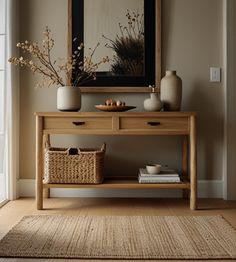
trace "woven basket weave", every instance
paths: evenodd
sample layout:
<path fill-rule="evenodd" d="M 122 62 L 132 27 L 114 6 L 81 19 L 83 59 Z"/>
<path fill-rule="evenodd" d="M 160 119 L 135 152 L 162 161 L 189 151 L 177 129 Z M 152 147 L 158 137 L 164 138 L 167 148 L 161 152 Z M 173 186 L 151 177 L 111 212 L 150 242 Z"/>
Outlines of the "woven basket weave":
<path fill-rule="evenodd" d="M 81 184 L 98 184 L 103 182 L 103 178 L 104 160 L 106 144 L 103 144 L 101 149 L 92 149 L 60 148 L 56 148 L 50 147 L 46 148 L 45 153 L 44 178 L 44 183 L 58 183 Z"/>

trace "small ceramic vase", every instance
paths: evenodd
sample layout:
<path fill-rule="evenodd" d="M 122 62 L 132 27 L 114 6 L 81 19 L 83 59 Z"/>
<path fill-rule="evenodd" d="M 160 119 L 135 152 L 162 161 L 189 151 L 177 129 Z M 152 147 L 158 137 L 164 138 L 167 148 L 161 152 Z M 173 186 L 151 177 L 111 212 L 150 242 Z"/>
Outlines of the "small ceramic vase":
<path fill-rule="evenodd" d="M 79 111 L 81 107 L 81 92 L 79 87 L 65 86 L 61 86 L 63 87 L 59 87 L 57 91 L 57 109 L 61 111 Z"/>
<path fill-rule="evenodd" d="M 166 71 L 166 75 L 161 79 L 161 89 L 160 94 L 161 100 L 163 103 L 164 111 L 179 111 L 181 107 L 182 93 L 182 82 L 181 78 L 176 75 L 176 71 Z"/>
<path fill-rule="evenodd" d="M 162 107 L 162 103 L 159 97 L 159 94 L 154 92 L 153 92 L 151 93 L 150 94 L 150 98 L 145 99 L 144 102 L 144 109 L 147 111 L 160 111 Z"/>

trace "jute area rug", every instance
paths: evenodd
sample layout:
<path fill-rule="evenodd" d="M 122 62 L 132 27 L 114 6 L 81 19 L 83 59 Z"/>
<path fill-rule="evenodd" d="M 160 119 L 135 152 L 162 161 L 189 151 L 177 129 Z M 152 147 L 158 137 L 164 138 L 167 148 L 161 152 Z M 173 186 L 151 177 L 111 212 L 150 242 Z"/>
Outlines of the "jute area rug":
<path fill-rule="evenodd" d="M 236 230 L 220 216 L 150 216 L 55 216 L 28 216 L 23 218 L 0 242 L 0 257 L 20 257 L 43 258 L 66 258 L 131 259 L 236 259 Z"/>

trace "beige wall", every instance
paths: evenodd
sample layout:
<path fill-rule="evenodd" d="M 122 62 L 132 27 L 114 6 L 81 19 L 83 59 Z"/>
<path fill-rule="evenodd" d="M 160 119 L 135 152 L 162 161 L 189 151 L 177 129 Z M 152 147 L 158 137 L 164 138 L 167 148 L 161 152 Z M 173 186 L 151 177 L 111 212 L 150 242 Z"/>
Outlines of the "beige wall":
<path fill-rule="evenodd" d="M 198 111 L 198 168 L 199 179 L 222 179 L 223 113 L 223 88 L 222 83 L 209 83 L 209 66 L 222 66 L 222 0 L 163 0 L 163 69 L 176 69 L 183 82 L 183 110 Z M 146 163 L 160 162 L 177 169 L 181 169 L 180 146 L 180 139 L 171 137 L 89 137 L 57 137 L 53 139 L 54 145 L 100 146 L 106 140 L 108 150 L 107 154 L 106 173 L 125 174 L 136 174 L 138 168 Z M 56 88 L 34 90 L 38 78 L 27 71 L 22 69 L 20 83 L 21 99 L 20 156 L 20 178 L 35 178 L 35 125 L 33 112 L 38 111 L 56 111 Z M 48 25 L 51 29 L 56 40 L 55 57 L 62 57 L 66 55 L 67 23 L 67 0 L 20 0 L 21 28 L 21 40 L 40 40 L 44 26 Z M 148 96 L 144 94 L 108 95 L 82 95 L 82 111 L 94 111 L 93 105 L 102 103 L 106 97 L 120 98 L 128 104 L 137 106 L 137 111 L 143 111 L 143 100 Z"/>

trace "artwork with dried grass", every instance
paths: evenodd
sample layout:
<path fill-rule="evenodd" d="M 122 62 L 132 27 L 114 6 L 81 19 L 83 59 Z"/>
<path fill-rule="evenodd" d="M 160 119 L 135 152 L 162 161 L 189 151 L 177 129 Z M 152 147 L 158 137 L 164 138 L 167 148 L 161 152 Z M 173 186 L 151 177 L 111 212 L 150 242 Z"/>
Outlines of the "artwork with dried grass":
<path fill-rule="evenodd" d="M 106 45 L 107 48 L 111 48 L 115 53 L 115 54 L 111 60 L 112 64 L 111 65 L 111 73 L 118 75 L 126 75 L 139 76 L 144 74 L 144 14 L 140 14 L 137 12 L 132 12 L 128 9 L 126 15 L 127 19 L 127 25 L 123 26 L 120 22 L 119 27 L 120 35 L 117 34 L 115 40 L 111 39 L 104 35 L 103 36 L 108 42 Z"/>

